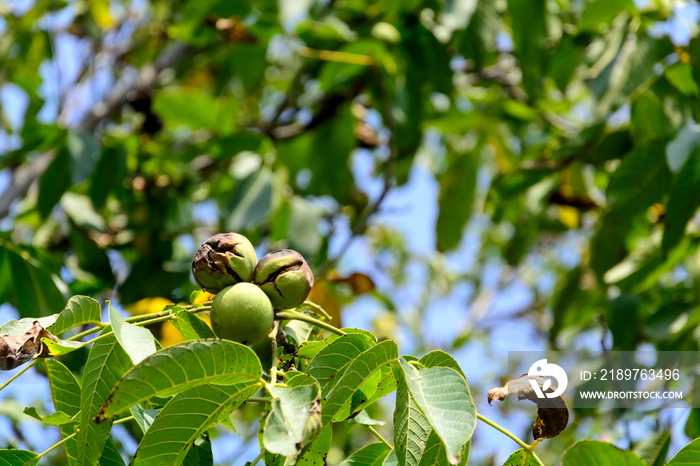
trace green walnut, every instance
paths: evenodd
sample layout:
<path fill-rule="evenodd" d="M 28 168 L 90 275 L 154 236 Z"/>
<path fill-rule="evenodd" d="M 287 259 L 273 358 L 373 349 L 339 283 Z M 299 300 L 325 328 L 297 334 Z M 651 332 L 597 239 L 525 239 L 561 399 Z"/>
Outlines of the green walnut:
<path fill-rule="evenodd" d="M 274 321 L 274 312 L 270 300 L 262 290 L 252 283 L 239 283 L 232 286 L 227 287 L 217 294 L 212 303 L 210 314 L 212 329 L 217 337 L 242 343 L 248 345 L 254 344 L 265 338 L 272 328 Z"/>
<path fill-rule="evenodd" d="M 283 249 L 269 253 L 262 258 L 255 269 L 253 281 L 262 289 L 269 298 L 274 308 L 279 309 L 289 309 L 298 306 L 304 302 L 314 284 L 314 278 L 313 273 L 301 254 L 293 250 Z"/>
<path fill-rule="evenodd" d="M 192 264 L 192 272 L 196 282 L 204 289 L 215 294 L 228 286 L 238 283 L 252 281 L 254 271 L 257 261 L 255 250 L 249 240 L 243 235 L 236 233 L 222 233 L 214 236 L 205 241 L 195 254 Z"/>

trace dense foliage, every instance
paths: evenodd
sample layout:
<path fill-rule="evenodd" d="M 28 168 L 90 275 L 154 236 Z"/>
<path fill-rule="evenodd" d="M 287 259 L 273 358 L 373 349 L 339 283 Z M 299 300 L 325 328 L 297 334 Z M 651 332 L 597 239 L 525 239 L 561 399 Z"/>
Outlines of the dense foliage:
<path fill-rule="evenodd" d="M 115 419 L 140 444 L 136 462 L 158 462 L 158 456 L 209 465 L 216 438 L 234 436 L 215 424 L 238 428 L 246 445 L 257 445 L 258 418 L 265 464 L 277 464 L 300 453 L 313 461 L 368 463 L 388 456 L 400 464 L 439 464 L 468 457 L 478 464 L 531 464 L 531 420 L 502 418 L 500 424 L 518 432 L 522 445 L 499 443 L 492 448 L 481 424 L 468 444 L 477 415 L 502 416 L 501 406 L 482 413 L 487 388 L 505 381 L 504 351 L 596 345 L 626 351 L 643 345 L 662 350 L 698 351 L 700 158 L 699 114 L 700 43 L 687 18 L 697 17 L 697 5 L 622 0 L 322 1 L 37 1 L 0 4 L 0 168 L 0 301 L 26 321 L 9 321 L 0 333 L 21 336 L 37 319 L 56 339 L 43 340 L 54 356 L 30 364 L 43 375 L 57 415 L 38 405 L 27 410 L 69 440 L 44 458 L 55 462 L 120 464 L 129 447 L 110 438 L 110 422 Z M 292 247 L 306 258 L 317 279 L 308 305 L 278 314 L 287 338 L 279 345 L 285 385 L 278 386 L 269 360 L 241 344 L 215 340 L 205 322 L 207 295 L 190 294 L 198 288 L 191 274 L 192 256 L 203 240 L 218 232 L 243 232 L 260 252 Z M 579 465 L 591 454 L 613 464 L 662 464 L 700 434 L 700 414 L 680 414 L 686 429 L 670 431 L 680 412 L 574 409 L 565 432 L 538 445 L 537 454 L 545 464 Z M 9 423 L 17 434 L 0 436 L 1 458 L 31 463 L 37 446 L 21 434 L 25 414 L 14 412 Z M 431 397 L 440 380 L 455 388 L 450 402 L 462 412 L 459 429 L 443 430 L 450 414 L 430 412 L 445 399 Z M 326 323 L 321 305 L 337 328 L 364 311 L 372 332 L 309 325 L 310 311 Z M 667 464 L 698 463 L 694 443 Z M 400 438 L 423 437 L 420 460 Z M 187 437 L 167 445 L 178 422 L 186 422 Z M 372 403 L 397 388 L 396 403 Z M 154 383 L 146 392 L 135 388 L 144 379 Z M 184 374 L 182 379 L 158 377 L 155 373 Z M 242 405 L 263 386 L 269 391 Z M 201 354 L 218 354 L 203 366 Z"/>

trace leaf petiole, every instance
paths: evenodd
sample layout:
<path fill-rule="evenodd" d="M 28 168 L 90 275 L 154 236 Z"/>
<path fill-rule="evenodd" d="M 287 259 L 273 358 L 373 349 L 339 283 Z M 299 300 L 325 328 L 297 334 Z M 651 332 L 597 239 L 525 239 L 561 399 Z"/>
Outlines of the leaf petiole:
<path fill-rule="evenodd" d="M 527 444 L 521 440 L 516 436 L 509 431 L 498 424 L 478 413 L 477 414 L 477 418 L 486 424 L 497 430 L 513 440 L 531 456 L 539 466 L 545 466 L 536 454 L 535 455 L 534 449 L 539 442 L 535 441 L 531 446 Z"/>
<path fill-rule="evenodd" d="M 347 333 L 327 323 L 308 315 L 292 310 L 285 310 L 283 311 L 277 312 L 275 318 L 278 320 L 297 320 L 309 323 L 338 335 L 345 336 Z"/>

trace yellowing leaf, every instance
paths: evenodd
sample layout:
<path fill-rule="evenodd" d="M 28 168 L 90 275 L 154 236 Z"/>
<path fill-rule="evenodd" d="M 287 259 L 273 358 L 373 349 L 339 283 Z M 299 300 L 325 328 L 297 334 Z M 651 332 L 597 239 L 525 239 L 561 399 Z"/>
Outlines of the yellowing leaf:
<path fill-rule="evenodd" d="M 97 24 L 103 29 L 109 29 L 115 24 L 115 20 L 112 17 L 109 11 L 109 1 L 105 0 L 91 0 L 89 3 L 91 13 Z"/>
<path fill-rule="evenodd" d="M 563 225 L 564 225 L 569 229 L 577 229 L 579 226 L 579 216 L 578 211 L 576 208 L 569 206 L 560 206 L 559 211 L 559 219 Z"/>
<path fill-rule="evenodd" d="M 164 307 L 172 303 L 171 301 L 160 297 L 151 297 L 142 299 L 132 304 L 125 306 L 125 307 L 131 314 L 135 316 L 162 311 Z"/>

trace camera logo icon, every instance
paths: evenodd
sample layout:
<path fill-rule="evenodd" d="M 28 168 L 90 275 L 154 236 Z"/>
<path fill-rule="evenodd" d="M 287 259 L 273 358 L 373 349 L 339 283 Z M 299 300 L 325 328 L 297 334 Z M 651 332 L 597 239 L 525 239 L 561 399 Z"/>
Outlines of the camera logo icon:
<path fill-rule="evenodd" d="M 556 364 L 547 363 L 547 359 L 541 359 L 532 364 L 528 372 L 529 381 L 534 391 L 538 398 L 555 398 L 561 396 L 567 387 L 568 381 L 568 377 L 563 368 Z M 553 377 L 557 383 L 557 389 L 550 393 L 544 393 L 552 386 L 552 380 L 546 377 Z M 547 379 L 542 384 L 541 389 L 537 379 L 541 382 L 543 377 Z"/>

